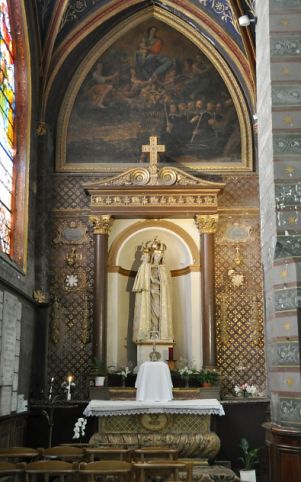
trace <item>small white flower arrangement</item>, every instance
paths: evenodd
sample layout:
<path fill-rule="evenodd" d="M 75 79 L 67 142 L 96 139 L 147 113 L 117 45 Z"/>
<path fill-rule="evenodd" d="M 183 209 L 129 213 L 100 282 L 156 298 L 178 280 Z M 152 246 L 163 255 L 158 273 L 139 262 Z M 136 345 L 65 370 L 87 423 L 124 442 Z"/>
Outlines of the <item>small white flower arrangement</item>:
<path fill-rule="evenodd" d="M 236 396 L 241 396 L 245 397 L 254 396 L 257 394 L 257 387 L 253 384 L 251 385 L 247 383 L 245 383 L 243 384 L 234 386 L 234 391 Z"/>
<path fill-rule="evenodd" d="M 74 432 L 73 439 L 81 439 L 81 437 L 85 435 L 85 430 L 87 422 L 87 419 L 82 417 L 83 418 L 78 418 L 78 419 L 74 426 Z"/>
<path fill-rule="evenodd" d="M 123 368 L 117 373 L 120 375 L 125 379 L 129 376 L 128 375 L 132 373 L 132 371 L 130 367 L 127 366 Z"/>
<path fill-rule="evenodd" d="M 181 377 L 185 378 L 190 376 L 191 375 L 195 372 L 193 369 L 188 366 L 185 366 L 180 368 L 179 367 L 178 371 Z"/>

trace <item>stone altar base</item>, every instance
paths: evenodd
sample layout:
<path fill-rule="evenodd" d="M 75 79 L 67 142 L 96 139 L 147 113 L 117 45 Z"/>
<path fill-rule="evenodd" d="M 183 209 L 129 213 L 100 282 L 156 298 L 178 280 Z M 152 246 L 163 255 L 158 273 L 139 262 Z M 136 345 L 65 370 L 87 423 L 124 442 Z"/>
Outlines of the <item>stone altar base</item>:
<path fill-rule="evenodd" d="M 192 481 L 199 482 L 221 482 L 219 481 L 228 482 L 240 482 L 240 478 L 230 469 L 223 466 L 214 465 L 210 466 L 204 467 L 199 466 L 193 467 L 192 476 Z M 183 472 L 179 474 L 179 480 L 186 480 L 186 473 Z"/>
<path fill-rule="evenodd" d="M 215 458 L 220 448 L 220 440 L 216 433 L 210 431 L 210 415 L 175 414 L 157 413 L 149 414 L 102 417 L 97 418 L 99 422 L 98 432 L 93 435 L 89 443 L 96 446 L 112 446 L 116 447 L 125 446 L 129 448 L 137 448 L 142 446 L 165 447 L 174 447 L 178 449 L 180 457 L 194 457 L 205 458 L 211 460 Z"/>

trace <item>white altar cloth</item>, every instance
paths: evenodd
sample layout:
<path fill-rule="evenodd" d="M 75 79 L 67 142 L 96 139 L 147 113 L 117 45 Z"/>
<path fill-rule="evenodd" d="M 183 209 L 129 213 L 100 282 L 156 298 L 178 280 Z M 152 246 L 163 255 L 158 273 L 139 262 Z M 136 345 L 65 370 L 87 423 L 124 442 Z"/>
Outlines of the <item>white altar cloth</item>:
<path fill-rule="evenodd" d="M 196 399 L 192 400 L 174 400 L 167 402 L 149 402 L 129 401 L 91 400 L 84 411 L 84 416 L 93 416 L 104 417 L 120 415 L 146 414 L 151 413 L 168 413 L 181 414 L 204 415 L 224 415 L 224 409 L 218 400 L 214 399 Z"/>
<path fill-rule="evenodd" d="M 136 396 L 136 400 L 139 401 L 167 402 L 173 399 L 173 395 L 172 390 L 173 386 L 169 368 L 165 362 L 159 361 L 156 362 L 152 361 L 147 361 L 142 363 L 138 372 L 135 385 L 137 389 Z"/>

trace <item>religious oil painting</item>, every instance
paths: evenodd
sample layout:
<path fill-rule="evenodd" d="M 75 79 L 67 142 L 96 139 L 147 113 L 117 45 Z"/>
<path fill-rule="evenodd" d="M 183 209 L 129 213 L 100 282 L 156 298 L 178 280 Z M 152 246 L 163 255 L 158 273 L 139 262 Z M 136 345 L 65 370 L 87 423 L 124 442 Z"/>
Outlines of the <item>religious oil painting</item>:
<path fill-rule="evenodd" d="M 85 76 L 77 92 L 70 110 L 65 139 L 65 165 L 80 170 L 77 166 L 92 166 L 92 170 L 97 170 L 98 166 L 106 167 L 108 171 L 113 171 L 118 164 L 121 168 L 132 167 L 138 163 L 148 163 L 149 155 L 141 153 L 141 145 L 149 143 L 149 136 L 154 135 L 158 136 L 160 144 L 165 144 L 166 148 L 165 153 L 160 155 L 160 162 L 178 167 L 198 168 L 198 166 L 223 165 L 232 166 L 241 162 L 241 129 L 233 98 L 222 77 L 208 57 L 195 44 L 171 27 L 157 20 L 145 22 L 124 34 L 97 58 Z"/>

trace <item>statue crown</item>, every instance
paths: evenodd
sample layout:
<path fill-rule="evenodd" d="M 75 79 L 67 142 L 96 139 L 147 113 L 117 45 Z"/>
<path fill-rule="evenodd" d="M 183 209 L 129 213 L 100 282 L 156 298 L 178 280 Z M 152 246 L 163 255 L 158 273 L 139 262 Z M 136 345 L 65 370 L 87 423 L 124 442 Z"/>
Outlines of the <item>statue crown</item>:
<path fill-rule="evenodd" d="M 153 241 L 148 241 L 145 246 L 149 249 L 148 250 L 152 252 L 153 253 L 155 252 L 159 252 L 164 253 L 164 252 L 166 249 L 166 245 L 160 241 L 159 241 L 157 237 L 155 237 Z"/>

